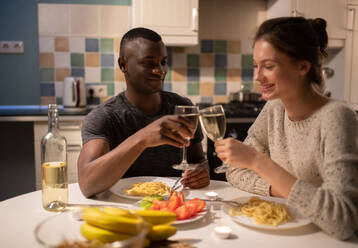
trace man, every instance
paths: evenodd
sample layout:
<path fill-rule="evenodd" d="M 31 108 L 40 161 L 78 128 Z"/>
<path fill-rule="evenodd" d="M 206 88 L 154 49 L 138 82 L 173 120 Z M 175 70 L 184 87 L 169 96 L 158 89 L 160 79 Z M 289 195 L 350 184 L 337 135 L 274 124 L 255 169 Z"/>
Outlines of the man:
<path fill-rule="evenodd" d="M 200 188 L 208 185 L 210 181 L 209 173 L 205 166 L 201 143 L 203 137 L 199 126 L 194 136 L 194 126 L 189 120 L 179 116 L 173 115 L 175 105 L 192 105 L 191 101 L 174 93 L 162 91 L 163 83 L 168 67 L 168 57 L 166 48 L 159 35 L 151 30 L 143 28 L 136 28 L 129 31 L 123 36 L 120 46 L 120 56 L 118 61 L 120 69 L 124 73 L 127 86 L 127 90 L 112 98 L 91 111 L 86 118 L 82 131 L 83 146 L 78 161 L 78 177 L 81 190 L 86 197 L 105 191 L 123 177 L 138 176 L 180 176 L 182 172 L 172 169 L 172 165 L 180 163 L 182 155 L 182 146 L 188 146 L 188 161 L 199 165 L 196 170 L 183 172 L 182 185 L 194 188 Z M 187 140 L 191 137 L 191 142 Z"/>

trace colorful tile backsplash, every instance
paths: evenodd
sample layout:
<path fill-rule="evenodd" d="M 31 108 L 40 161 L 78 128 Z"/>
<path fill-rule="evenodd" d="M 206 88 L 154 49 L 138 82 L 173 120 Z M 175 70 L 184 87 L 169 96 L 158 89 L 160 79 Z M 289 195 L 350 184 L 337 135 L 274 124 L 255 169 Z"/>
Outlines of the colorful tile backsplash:
<path fill-rule="evenodd" d="M 252 54 L 241 54 L 240 45 L 240 40 L 201 40 L 198 46 L 189 48 L 175 47 L 168 47 L 169 67 L 165 80 L 164 90 L 176 92 L 189 97 L 195 102 L 226 102 L 230 92 L 237 91 L 243 87 L 248 90 L 252 88 L 253 74 L 253 67 Z M 52 102 L 62 103 L 62 83 L 65 77 L 69 76 L 84 77 L 87 85 L 104 85 L 107 89 L 106 96 L 95 102 L 101 102 L 125 89 L 125 82 L 123 73 L 119 70 L 117 62 L 120 38 L 56 37 L 40 37 L 40 79 L 42 103 L 48 103 L 52 98 Z"/>
<path fill-rule="evenodd" d="M 132 8 L 130 0 L 116 0 L 111 5 L 103 4 L 87 4 L 92 1 L 57 3 L 38 3 L 38 24 L 41 104 L 52 102 L 62 103 L 62 82 L 66 76 L 83 76 L 87 86 L 106 88 L 105 97 L 96 99 L 95 102 L 102 102 L 108 98 L 119 93 L 126 88 L 124 76 L 117 64 L 120 40 L 124 33 L 130 29 Z M 199 36 L 200 40 L 198 45 L 189 47 L 168 47 L 168 62 L 169 68 L 165 80 L 164 89 L 189 97 L 194 103 L 201 102 L 226 102 L 230 93 L 243 89 L 249 90 L 253 87 L 252 42 L 250 38 L 249 31 L 254 29 L 265 17 L 256 13 L 265 13 L 266 3 L 261 1 L 255 1 L 251 4 L 233 4 L 230 8 L 233 12 L 227 16 L 227 7 L 217 4 L 213 7 L 213 1 L 200 1 L 201 8 Z M 220 22 L 214 22 L 212 10 L 219 11 L 223 17 Z M 228 30 L 238 30 L 238 32 L 232 32 Z"/>

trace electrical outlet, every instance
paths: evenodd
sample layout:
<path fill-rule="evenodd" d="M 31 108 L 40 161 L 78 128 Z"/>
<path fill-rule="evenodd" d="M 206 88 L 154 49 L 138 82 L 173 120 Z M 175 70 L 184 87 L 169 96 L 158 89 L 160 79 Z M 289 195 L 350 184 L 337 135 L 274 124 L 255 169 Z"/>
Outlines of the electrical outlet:
<path fill-rule="evenodd" d="M 88 87 L 87 88 L 87 97 L 106 97 L 107 95 L 107 86 L 105 85 L 93 85 Z"/>
<path fill-rule="evenodd" d="M 0 53 L 15 54 L 19 54 L 24 53 L 24 46 L 23 41 L 0 41 Z"/>

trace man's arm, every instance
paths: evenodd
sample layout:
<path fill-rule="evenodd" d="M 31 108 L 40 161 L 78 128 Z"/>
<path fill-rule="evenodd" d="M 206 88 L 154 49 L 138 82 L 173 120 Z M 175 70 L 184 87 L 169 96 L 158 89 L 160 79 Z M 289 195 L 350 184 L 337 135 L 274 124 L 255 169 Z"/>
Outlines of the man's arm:
<path fill-rule="evenodd" d="M 190 144 L 185 137 L 193 137 L 194 132 L 192 123 L 183 117 L 172 115 L 168 115 L 155 121 L 126 139 L 114 149 L 110 151 L 109 143 L 103 139 L 97 139 L 91 140 L 84 144 L 78 160 L 78 175 L 79 183 L 82 193 L 87 197 L 104 191 L 109 188 L 120 179 L 132 164 L 145 149 L 149 147 L 153 147 L 166 144 L 178 147 L 186 146 Z"/>
<path fill-rule="evenodd" d="M 78 174 L 79 184 L 82 192 L 87 198 L 97 193 L 102 192 L 109 188 L 123 176 L 130 166 L 141 153 L 145 149 L 143 143 L 134 136 L 131 136 L 110 152 L 109 143 L 103 139 L 95 139 L 88 142 L 82 148 L 78 161 Z"/>

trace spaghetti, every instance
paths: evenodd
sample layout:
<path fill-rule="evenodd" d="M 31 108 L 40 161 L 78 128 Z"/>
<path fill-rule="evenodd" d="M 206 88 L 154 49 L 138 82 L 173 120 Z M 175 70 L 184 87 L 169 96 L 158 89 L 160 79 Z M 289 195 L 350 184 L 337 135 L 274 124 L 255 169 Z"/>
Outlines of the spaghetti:
<path fill-rule="evenodd" d="M 236 216 L 244 214 L 249 217 L 252 217 L 255 223 L 263 225 L 276 226 L 288 222 L 292 220 L 292 216 L 291 214 L 284 204 L 269 201 L 261 199 L 257 197 L 251 197 L 248 202 L 239 208 L 234 208 L 230 210 L 232 215 Z"/>
<path fill-rule="evenodd" d="M 125 190 L 125 193 L 129 195 L 136 196 L 147 196 L 156 195 L 165 196 L 170 195 L 171 191 L 171 188 L 162 182 L 155 181 L 153 182 L 140 182 L 133 184 L 131 188 Z"/>

